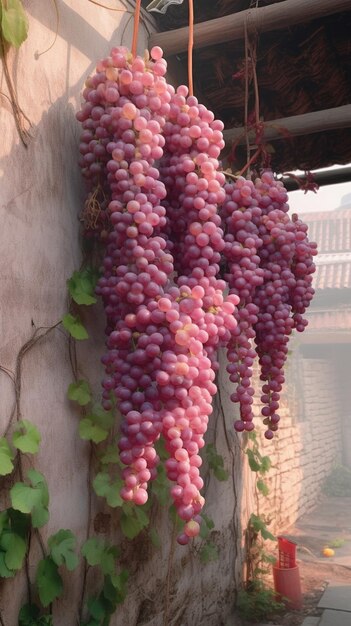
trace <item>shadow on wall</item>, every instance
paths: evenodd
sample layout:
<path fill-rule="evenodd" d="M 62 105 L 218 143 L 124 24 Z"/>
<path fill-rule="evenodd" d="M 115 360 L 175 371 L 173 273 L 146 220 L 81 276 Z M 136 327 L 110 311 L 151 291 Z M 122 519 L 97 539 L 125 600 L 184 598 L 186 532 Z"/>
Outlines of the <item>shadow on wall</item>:
<path fill-rule="evenodd" d="M 58 9 L 59 13 L 58 34 L 66 40 L 69 45 L 83 53 L 87 58 L 91 58 L 92 49 L 108 52 L 106 46 L 107 40 L 83 17 L 85 16 L 69 6 L 64 1 L 59 3 Z M 108 43 L 109 46 L 124 45 L 129 46 L 131 42 L 130 34 L 132 26 L 131 22 L 134 14 L 133 2 L 129 5 L 128 0 L 126 5 L 130 8 L 125 8 L 124 3 L 120 6 L 120 11 L 112 9 L 118 9 L 119 7 L 115 7 L 113 2 L 110 2 L 112 8 L 110 10 L 96 5 L 97 16 L 102 11 L 112 19 L 118 20 L 118 26 L 112 37 Z M 40 22 L 47 28 L 51 30 L 54 36 L 57 25 L 57 20 L 54 2 L 51 3 L 51 11 L 43 11 L 43 5 L 48 5 L 47 0 L 43 0 L 35 3 L 30 2 L 26 7 L 26 11 L 34 18 Z M 147 20 L 141 13 L 140 22 L 145 29 L 149 36 L 151 32 L 152 17 L 148 17 Z M 84 0 L 87 5 L 89 0 Z M 104 5 L 103 1 L 100 5 Z"/>
<path fill-rule="evenodd" d="M 16 255 L 8 254 L 3 276 L 6 302 L 13 306 L 13 291 L 23 295 L 21 303 L 26 305 L 26 330 L 30 330 L 31 317 L 38 324 L 52 323 L 52 318 L 36 320 L 38 312 L 43 310 L 41 298 L 34 300 L 26 290 L 26 285 L 41 281 L 45 274 L 54 268 L 53 282 L 45 281 L 41 291 L 43 301 L 53 298 L 60 310 L 64 304 L 57 301 L 58 281 L 61 286 L 60 294 L 64 293 L 67 274 L 63 271 L 62 256 L 70 260 L 68 273 L 79 264 L 76 241 L 78 237 L 78 216 L 84 203 L 85 188 L 78 166 L 80 128 L 75 116 L 86 76 L 94 71 L 96 60 L 109 52 L 110 47 L 120 42 L 130 17 L 117 12 L 120 22 L 109 41 L 100 35 L 84 18 L 65 4 L 60 2 L 59 9 L 60 14 L 59 35 L 68 43 L 65 47 L 66 60 L 53 54 L 56 69 L 48 63 L 49 57 L 36 59 L 29 53 L 25 59 L 17 52 L 10 60 L 10 72 L 14 85 L 18 90 L 20 103 L 30 118 L 32 112 L 26 109 L 25 91 L 28 86 L 28 103 L 36 99 L 36 111 L 41 111 L 41 120 L 30 129 L 32 137 L 26 150 L 19 140 L 13 144 L 14 133 L 10 125 L 14 124 L 10 102 L 3 97 L 1 104 L 9 131 L 3 144 L 4 151 L 0 163 L 1 209 L 6 216 L 8 232 L 4 229 L 1 235 L 7 238 L 11 234 Z M 30 14 L 54 31 L 56 18 L 53 2 L 51 11 L 45 10 L 40 1 L 26 7 Z M 71 49 L 78 47 L 88 59 L 94 57 L 81 75 L 72 84 Z M 58 98 L 51 97 L 50 81 L 55 81 L 55 74 L 59 74 L 65 86 L 64 90 Z M 26 228 L 25 234 L 28 246 L 39 253 L 28 259 L 27 246 L 22 245 L 20 224 Z M 13 345 L 13 337 L 10 329 L 6 327 L 6 321 L 2 320 L 3 334 L 9 346 Z M 33 75 L 38 81 L 38 68 L 42 70 L 39 77 L 46 89 L 41 92 L 33 80 Z M 23 85 L 24 72 L 29 85 Z M 7 145 L 12 144 L 11 149 L 6 153 Z M 3 78 L 2 91 L 6 90 Z M 45 109 L 46 102 L 51 104 Z"/>

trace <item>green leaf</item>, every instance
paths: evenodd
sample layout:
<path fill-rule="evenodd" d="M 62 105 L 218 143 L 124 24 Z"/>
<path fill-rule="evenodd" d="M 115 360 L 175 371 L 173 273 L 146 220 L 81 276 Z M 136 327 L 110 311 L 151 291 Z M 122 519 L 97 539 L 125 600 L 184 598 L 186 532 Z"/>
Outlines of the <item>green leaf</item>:
<path fill-rule="evenodd" d="M 100 462 L 103 464 L 115 464 L 119 465 L 121 464 L 118 449 L 116 445 L 111 445 L 106 447 L 103 454 L 100 458 Z"/>
<path fill-rule="evenodd" d="M 49 497 L 47 484 L 43 475 L 37 471 L 32 469 L 28 471 L 28 477 L 32 484 L 32 486 L 19 482 L 14 485 L 10 491 L 11 502 L 13 508 L 24 513 L 31 513 L 32 517 L 32 524 L 36 529 L 46 524 L 49 518 L 48 506 L 49 502 Z"/>
<path fill-rule="evenodd" d="M 266 562 L 272 565 L 276 563 L 277 559 L 275 555 L 265 555 L 265 562 Z"/>
<path fill-rule="evenodd" d="M 48 546 L 50 550 L 50 554 L 52 559 L 57 566 L 65 564 L 66 568 L 70 571 L 72 571 L 77 567 L 79 560 L 77 554 L 75 553 L 76 543 L 76 538 L 70 530 L 62 529 L 48 539 Z"/>
<path fill-rule="evenodd" d="M 11 501 L 13 508 L 22 512 L 23 513 L 31 513 L 36 506 L 40 506 L 41 502 L 41 491 L 38 489 L 34 489 L 26 484 L 21 482 L 17 482 L 10 491 Z"/>
<path fill-rule="evenodd" d="M 2 534 L 3 530 L 9 526 L 9 521 L 8 510 L 7 510 L 0 512 L 0 535 Z"/>
<path fill-rule="evenodd" d="M 8 518 L 9 526 L 13 532 L 22 537 L 22 538 L 26 538 L 30 527 L 30 516 L 22 513 L 13 509 L 14 508 L 10 508 L 6 511 Z"/>
<path fill-rule="evenodd" d="M 269 456 L 265 456 L 261 458 L 261 473 L 264 474 L 268 472 L 271 468 L 272 463 L 270 458 Z"/>
<path fill-rule="evenodd" d="M 9 570 L 8 568 L 5 561 L 5 553 L 0 551 L 0 577 L 3 578 L 10 578 L 15 576 L 16 572 L 17 571 Z"/>
<path fill-rule="evenodd" d="M 97 624 L 99 625 L 101 624 L 101 620 L 104 618 L 105 614 L 105 608 L 103 600 L 99 597 L 93 597 L 88 600 L 87 604 L 90 614 L 94 619 L 98 620 Z M 90 625 L 91 623 L 92 622 L 87 623 Z"/>
<path fill-rule="evenodd" d="M 156 451 L 162 462 L 169 458 L 169 454 L 166 449 L 165 445 L 165 441 L 162 437 L 156 442 L 155 447 Z"/>
<path fill-rule="evenodd" d="M 64 327 L 71 335 L 74 339 L 81 340 L 88 339 L 89 336 L 85 328 L 79 319 L 70 314 L 66 314 L 62 319 L 62 323 Z"/>
<path fill-rule="evenodd" d="M 207 516 L 207 515 L 203 513 L 201 514 L 202 520 L 202 521 L 200 529 L 200 536 L 202 539 L 206 539 L 209 535 L 211 530 L 215 527 L 215 525 L 212 519 Z"/>
<path fill-rule="evenodd" d="M 269 489 L 266 483 L 261 479 L 258 479 L 256 485 L 257 485 L 257 489 L 265 496 L 268 496 L 269 492 Z"/>
<path fill-rule="evenodd" d="M 212 530 L 215 526 L 215 524 L 213 520 L 206 515 L 207 514 L 202 513 L 201 516 L 205 523 L 209 529 L 210 530 Z"/>
<path fill-rule="evenodd" d="M 128 579 L 128 573 L 125 569 L 119 574 L 115 574 L 112 576 L 106 576 L 104 582 L 103 593 L 104 597 L 112 603 L 114 607 L 124 601 L 127 592 L 126 588 L 126 584 Z"/>
<path fill-rule="evenodd" d="M 246 453 L 248 458 L 248 462 L 251 470 L 255 472 L 259 472 L 261 469 L 261 465 L 257 460 L 256 456 L 252 450 L 247 448 Z"/>
<path fill-rule="evenodd" d="M 219 481 L 224 481 L 228 480 L 229 474 L 224 468 L 218 467 L 215 469 L 214 470 L 214 474 L 215 478 Z"/>
<path fill-rule="evenodd" d="M 174 504 L 172 504 L 169 508 L 169 515 L 172 522 L 175 526 L 176 531 L 180 531 L 183 528 L 184 522 L 178 515 L 177 511 Z"/>
<path fill-rule="evenodd" d="M 262 528 L 261 529 L 261 533 L 262 537 L 264 540 L 268 540 L 275 541 L 276 539 L 272 533 L 270 533 L 266 527 Z"/>
<path fill-rule="evenodd" d="M 122 570 L 119 575 L 114 575 L 116 576 L 112 577 L 112 582 L 116 589 L 120 591 L 122 591 L 123 590 L 129 578 L 129 572 L 126 570 Z"/>
<path fill-rule="evenodd" d="M 114 575 L 116 570 L 116 562 L 120 554 L 120 549 L 116 546 L 105 547 L 105 548 L 102 554 L 100 564 L 102 570 L 105 575 Z"/>
<path fill-rule="evenodd" d="M 13 435 L 13 439 L 12 440 L 14 447 L 21 451 L 23 453 L 28 453 L 35 454 L 38 452 L 41 439 L 41 436 L 36 426 L 27 420 L 23 420 L 19 422 L 17 427 Z"/>
<path fill-rule="evenodd" d="M 228 472 L 224 468 L 224 462 L 223 457 L 219 454 L 217 452 L 214 444 L 207 444 L 205 447 L 205 452 L 206 456 L 210 469 L 212 469 L 217 480 L 222 481 L 226 481 L 229 476 Z"/>
<path fill-rule="evenodd" d="M 32 604 L 27 604 L 22 607 L 20 611 L 19 616 L 18 626 L 53 626 L 52 615 L 47 614 L 40 616 L 40 609 L 36 605 Z"/>
<path fill-rule="evenodd" d="M 123 481 L 119 478 L 117 478 L 111 482 L 111 479 L 108 473 L 100 472 L 96 476 L 93 482 L 93 487 L 95 492 L 98 496 L 105 497 L 108 504 L 113 508 L 122 506 L 123 502 L 122 498 L 120 496 L 120 491 L 123 485 Z"/>
<path fill-rule="evenodd" d="M 69 292 L 75 302 L 79 305 L 90 305 L 96 303 L 97 301 L 94 294 L 97 276 L 90 268 L 86 268 L 81 271 L 75 271 L 72 276 L 67 282 Z"/>
<path fill-rule="evenodd" d="M 208 563 L 208 562 L 217 560 L 219 557 L 218 550 L 217 546 L 213 543 L 208 542 L 199 552 L 200 560 L 204 563 Z"/>
<path fill-rule="evenodd" d="M 268 531 L 267 526 L 264 520 L 260 516 L 253 514 L 251 514 L 249 521 L 249 523 L 257 533 L 260 532 L 263 539 L 267 540 L 268 539 L 275 541 L 275 537 Z"/>
<path fill-rule="evenodd" d="M 123 504 L 121 520 L 121 528 L 124 535 L 129 539 L 134 539 L 149 523 L 149 518 L 146 512 L 139 506 L 132 505 L 128 503 Z"/>
<path fill-rule="evenodd" d="M 26 40 L 28 31 L 28 20 L 20 0 L 7 0 L 6 2 L 2 2 L 1 28 L 4 39 L 10 44 L 17 48 Z"/>
<path fill-rule="evenodd" d="M 27 546 L 26 541 L 21 537 L 15 533 L 9 531 L 1 534 L 0 545 L 5 553 L 4 558 L 6 567 L 10 570 L 17 570 L 21 568 L 23 563 L 26 552 Z"/>
<path fill-rule="evenodd" d="M 14 454 L 9 445 L 5 437 L 0 437 L 0 476 L 4 476 L 10 474 L 13 470 L 14 466 L 12 461 L 14 458 Z"/>
<path fill-rule="evenodd" d="M 142 506 L 138 506 L 134 505 L 133 510 L 134 514 L 138 520 L 139 524 L 144 528 L 148 526 L 150 521 L 148 515 L 146 511 L 146 505 Z"/>
<path fill-rule="evenodd" d="M 43 507 L 35 507 L 32 512 L 32 523 L 34 528 L 40 528 L 47 524 L 49 520 L 49 512 L 47 508 Z"/>
<path fill-rule="evenodd" d="M 95 423 L 105 430 L 109 430 L 113 426 L 115 422 L 115 417 L 112 411 L 106 411 L 100 406 L 98 405 L 94 407 L 92 413 L 88 417 Z"/>
<path fill-rule="evenodd" d="M 123 514 L 121 518 L 121 526 L 123 534 L 129 539 L 133 539 L 140 533 L 143 528 L 135 517 Z"/>
<path fill-rule="evenodd" d="M 81 550 L 82 554 L 85 558 L 90 566 L 100 565 L 102 556 L 104 552 L 105 548 L 105 543 L 103 539 L 99 537 L 92 537 L 86 541 L 83 545 Z"/>
<path fill-rule="evenodd" d="M 41 489 L 43 496 L 43 503 L 46 507 L 49 503 L 49 496 L 47 484 L 45 477 L 42 473 L 34 469 L 30 469 L 27 474 L 27 475 L 31 482 L 33 486 Z"/>
<path fill-rule="evenodd" d="M 88 381 L 84 380 L 79 380 L 78 382 L 70 384 L 68 390 L 67 395 L 70 400 L 76 402 L 81 406 L 85 406 L 91 401 L 92 397 L 91 390 Z"/>
<path fill-rule="evenodd" d="M 95 424 L 90 417 L 88 417 L 81 420 L 79 424 L 79 434 L 82 439 L 92 441 L 97 444 L 105 440 L 108 435 L 108 431 Z"/>
<path fill-rule="evenodd" d="M 47 557 L 39 562 L 36 574 L 36 583 L 41 604 L 46 607 L 62 594 L 63 588 L 63 581 L 58 571 L 58 567 L 51 557 Z"/>
<path fill-rule="evenodd" d="M 112 411 L 105 411 L 101 406 L 96 406 L 91 414 L 90 414 L 85 418 L 80 421 L 79 430 L 80 437 L 85 440 L 90 440 L 97 444 L 103 441 L 107 438 L 109 430 L 114 424 L 115 419 Z"/>
<path fill-rule="evenodd" d="M 39 622 L 40 611 L 37 605 L 31 604 L 27 604 L 22 606 L 19 613 L 18 626 L 32 626 Z"/>

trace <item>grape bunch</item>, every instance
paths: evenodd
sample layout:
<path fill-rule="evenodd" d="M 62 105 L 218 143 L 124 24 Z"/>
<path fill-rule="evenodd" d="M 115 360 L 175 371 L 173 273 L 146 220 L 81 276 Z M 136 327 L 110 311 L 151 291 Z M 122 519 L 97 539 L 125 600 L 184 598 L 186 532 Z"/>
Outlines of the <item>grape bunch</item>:
<path fill-rule="evenodd" d="M 232 396 L 232 400 L 240 403 L 241 419 L 235 422 L 236 431 L 253 429 L 252 398 L 254 391 L 251 384 L 253 360 L 258 355 L 262 385 L 261 401 L 264 406 L 261 411 L 267 429 L 265 433 L 266 438 L 271 439 L 278 428 L 280 394 L 284 380 L 284 365 L 287 357 L 289 337 L 293 329 L 303 331 L 307 323 L 303 316 L 313 296 L 312 275 L 315 270 L 313 256 L 317 253 L 316 244 L 308 241 L 306 225 L 294 215 L 290 218 L 288 214 L 287 193 L 282 183 L 275 180 L 272 172 L 266 171 L 252 183 L 241 178 L 226 186 L 226 199 L 222 211 L 227 224 L 225 253 L 228 271 L 226 276 L 229 286 L 240 297 L 240 304 L 236 312 L 238 339 L 232 350 L 230 344 L 228 352 L 228 370 L 232 381 L 238 384 L 236 392 Z M 256 345 L 253 350 L 252 339 Z"/>
<path fill-rule="evenodd" d="M 259 250 L 263 244 L 257 224 L 260 222 L 262 211 L 255 201 L 255 188 L 252 182 L 239 177 L 234 185 L 230 183 L 225 186 L 226 198 L 222 208 L 222 218 L 225 225 L 225 247 L 223 253 L 226 263 L 226 272 L 225 276 L 230 292 L 238 295 L 239 301 L 235 314 L 237 326 L 227 345 L 228 371 L 231 382 L 236 383 L 236 390 L 231 396 L 232 401 L 240 404 L 240 420 L 235 421 L 235 429 L 239 432 L 244 430 L 250 431 L 254 428 L 252 407 L 254 391 L 252 380 L 253 372 L 252 368 L 256 354 L 251 342 L 255 337 L 255 325 L 258 320 L 258 308 L 254 301 L 254 296 L 257 288 L 263 284 L 264 272 L 260 265 Z"/>
<path fill-rule="evenodd" d="M 158 460 L 154 445 L 162 432 L 170 458 L 166 463 L 168 478 L 176 483 L 171 492 L 179 515 L 186 523 L 178 541 L 183 544 L 199 532 L 199 514 L 205 501 L 200 493 L 203 483 L 199 471 L 202 461 L 199 455 L 212 407 L 211 401 L 216 389 L 214 382 L 215 347 L 231 333 L 236 324 L 233 315 L 237 299 L 234 295 L 224 299 L 225 282 L 217 278 L 221 252 L 224 242 L 216 205 L 224 199 L 223 175 L 219 173 L 217 157 L 223 145 L 220 122 L 194 99 L 186 103 L 187 89 L 181 86 L 176 92 L 164 79 L 166 66 L 159 48 L 151 50 L 151 59 L 132 58 L 124 48 L 115 48 L 109 58 L 98 64 L 96 76 L 88 80 L 84 96 L 87 102 L 78 116 L 86 132 L 95 133 L 83 155 L 83 171 L 95 187 L 100 186 L 109 200 L 106 209 L 102 208 L 100 235 L 106 228 L 103 273 L 96 290 L 103 300 L 107 321 L 107 354 L 103 357 L 106 373 L 103 383 L 103 407 L 110 409 L 116 398 L 122 415 L 120 457 L 124 465 L 122 498 L 140 505 L 146 502 L 148 482 L 155 477 Z M 155 162 L 163 157 L 164 165 L 172 160 L 177 163 L 178 187 L 171 190 L 173 180 L 163 181 Z M 172 226 L 185 216 L 184 243 L 178 248 Z M 182 121 L 182 141 L 178 141 L 175 131 L 179 115 Z M 209 139 L 200 143 L 204 128 Z M 184 114 L 184 108 L 191 111 L 191 116 Z M 192 246 L 189 252 L 188 240 L 191 236 Z M 203 150 L 208 146 L 208 156 Z"/>
<path fill-rule="evenodd" d="M 203 447 L 209 416 L 212 411 L 212 396 L 216 393 L 215 372 L 218 368 L 216 352 L 219 345 L 225 345 L 237 324 L 233 315 L 238 300 L 235 295 L 224 297 L 225 283 L 219 276 L 221 253 L 225 245 L 218 208 L 225 196 L 223 191 L 224 177 L 218 170 L 219 166 L 218 157 L 224 145 L 222 135 L 223 124 L 219 121 L 182 86 L 172 93 L 168 120 L 165 126 L 165 140 L 164 155 L 160 165 L 161 178 L 165 183 L 167 194 L 162 204 L 166 207 L 168 222 L 167 239 L 174 256 L 176 272 L 174 279 L 180 291 L 180 309 L 189 318 L 188 323 L 178 330 L 174 341 L 192 355 L 193 366 L 197 371 L 190 384 L 188 396 L 184 395 L 185 423 L 183 414 L 177 409 L 182 418 L 173 425 L 173 418 L 168 417 L 164 422 L 163 434 L 170 457 L 166 464 L 168 478 L 177 482 L 171 493 L 179 515 L 182 519 L 189 520 L 198 512 L 202 498 L 199 492 L 203 483 L 198 469 L 201 464 L 199 449 Z M 178 538 L 181 543 L 187 543 L 187 531 Z M 178 440 L 179 448 L 174 449 L 174 438 Z M 184 438 L 184 424 L 190 440 Z M 193 533 L 196 526 L 192 523 Z"/>
<path fill-rule="evenodd" d="M 98 238 L 103 250 L 101 274 L 96 291 L 102 298 L 106 316 L 106 353 L 102 359 L 105 369 L 102 397 L 103 408 L 110 410 L 116 401 L 122 417 L 119 445 L 123 481 L 122 498 L 142 506 L 148 499 L 148 483 L 156 477 L 159 459 L 154 445 L 162 435 L 169 457 L 165 463 L 168 479 L 173 483 L 170 492 L 184 527 L 177 540 L 183 545 L 199 533 L 203 503 L 200 453 L 212 409 L 212 398 L 216 392 L 217 352 L 219 347 L 227 347 L 229 380 L 238 384 L 231 400 L 240 403 L 240 419 L 235 424 L 236 431 L 253 430 L 253 362 L 258 354 L 262 383 L 262 413 L 267 426 L 266 437 L 271 438 L 279 420 L 278 410 L 288 338 L 293 328 L 301 332 L 306 324 L 303 315 L 314 293 L 311 286 L 315 245 L 308 241 L 306 226 L 295 216 L 288 218 L 285 188 L 267 171 L 253 183 L 242 178 L 227 184 L 218 159 L 224 146 L 221 122 L 182 85 L 176 89 L 165 81 L 167 66 L 160 47 L 135 58 L 126 47 L 115 47 L 109 56 L 98 63 L 95 74 L 87 79 L 82 107 L 77 116 L 83 127 L 80 146 L 80 166 L 90 189 L 83 216 L 86 236 Z"/>

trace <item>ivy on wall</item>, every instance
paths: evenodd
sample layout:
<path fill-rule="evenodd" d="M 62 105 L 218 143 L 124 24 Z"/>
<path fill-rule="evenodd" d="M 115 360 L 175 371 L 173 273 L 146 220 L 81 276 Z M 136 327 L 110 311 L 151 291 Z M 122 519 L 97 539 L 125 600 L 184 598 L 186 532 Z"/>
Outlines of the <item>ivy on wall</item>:
<path fill-rule="evenodd" d="M 111 617 L 127 595 L 128 571 L 120 564 L 121 548 L 98 536 L 88 536 L 79 551 L 77 538 L 69 528 L 60 528 L 44 542 L 42 531 L 50 519 L 50 494 L 45 476 L 33 467 L 37 453 L 44 444 L 38 428 L 32 421 L 21 417 L 22 360 L 29 351 L 62 324 L 66 330 L 71 352 L 77 342 L 87 339 L 89 335 L 80 318 L 79 307 L 93 305 L 96 301 L 94 294 L 97 273 L 89 267 L 74 273 L 67 283 L 71 301 L 70 310 L 61 321 L 49 328 L 35 330 L 32 337 L 19 351 L 14 373 L 0 365 L 0 370 L 12 380 L 15 402 L 4 434 L 0 439 L 0 475 L 8 487 L 9 506 L 0 512 L 0 579 L 14 579 L 17 573 L 24 568 L 27 582 L 27 601 L 19 611 L 18 626 L 49 626 L 53 624 L 53 603 L 65 595 L 63 571 L 72 572 L 83 566 L 81 605 L 78 610 L 80 626 L 108 626 Z M 176 530 L 180 525 L 169 495 L 169 483 L 163 465 L 158 466 L 158 474 L 152 485 L 152 497 L 144 506 L 123 502 L 119 494 L 122 483 L 121 474 L 122 467 L 117 449 L 115 408 L 106 412 L 94 398 L 89 381 L 78 376 L 78 371 L 73 367 L 74 381 L 68 386 L 67 397 L 76 406 L 80 417 L 77 431 L 81 439 L 90 443 L 92 450 L 92 473 L 91 488 L 95 495 L 104 500 L 108 508 L 116 511 L 122 535 L 130 542 L 146 529 L 155 550 L 161 546 L 161 540 L 153 523 L 152 510 L 154 503 L 169 511 L 170 520 Z M 214 522 L 204 514 L 199 541 L 193 550 L 204 564 L 219 557 L 217 548 L 211 539 Z M 222 481 L 228 478 L 223 459 L 212 443 L 204 447 L 204 458 L 216 479 Z M 37 563 L 34 580 L 29 576 L 32 542 L 37 542 L 42 556 Z M 97 570 L 92 580 L 100 580 L 100 587 L 89 592 L 87 574 L 92 569 Z M 156 448 L 162 460 L 168 456 L 161 441 Z M 0 612 L 0 624 L 6 625 Z M 92 510 L 87 525 L 90 530 Z"/>

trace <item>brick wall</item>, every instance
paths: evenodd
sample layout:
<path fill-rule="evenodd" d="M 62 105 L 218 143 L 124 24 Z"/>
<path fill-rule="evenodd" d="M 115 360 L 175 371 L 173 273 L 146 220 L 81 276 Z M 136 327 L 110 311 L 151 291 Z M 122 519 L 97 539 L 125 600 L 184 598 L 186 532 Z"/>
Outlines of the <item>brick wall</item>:
<path fill-rule="evenodd" d="M 342 406 L 336 383 L 336 367 L 333 359 L 315 358 L 303 358 L 297 354 L 290 356 L 290 362 L 286 375 L 286 383 L 280 411 L 281 419 L 279 430 L 273 441 L 266 441 L 260 430 L 261 451 L 271 457 L 273 466 L 268 475 L 266 481 L 270 489 L 269 497 L 260 497 L 260 512 L 273 517 L 271 529 L 277 533 L 292 524 L 302 515 L 313 508 L 318 500 L 323 482 L 335 463 L 341 462 L 342 422 Z M 255 411 L 259 416 L 259 399 L 256 400 Z"/>

